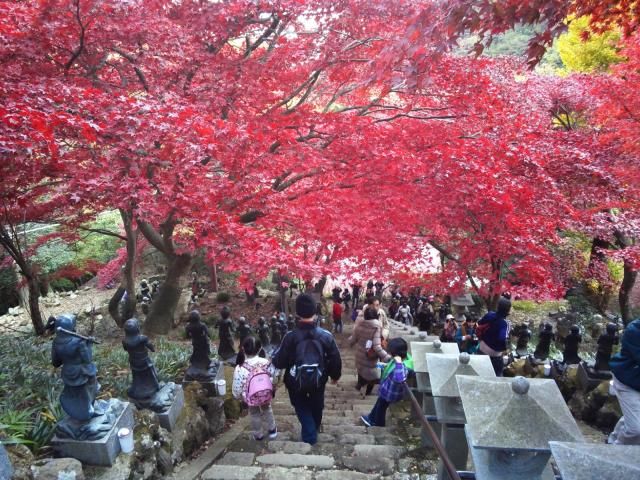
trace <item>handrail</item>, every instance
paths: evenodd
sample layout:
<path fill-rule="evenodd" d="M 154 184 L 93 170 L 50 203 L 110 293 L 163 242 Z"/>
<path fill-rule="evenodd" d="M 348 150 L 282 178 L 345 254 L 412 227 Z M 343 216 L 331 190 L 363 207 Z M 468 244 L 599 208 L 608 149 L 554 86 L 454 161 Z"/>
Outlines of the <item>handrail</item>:
<path fill-rule="evenodd" d="M 413 407 L 422 425 L 422 427 L 430 437 L 433 445 L 441 458 L 445 469 L 449 476 L 450 480 L 462 480 L 455 467 L 449 458 L 440 440 L 430 425 L 425 418 L 421 407 L 418 403 L 409 386 L 405 383 L 405 388 L 409 395 Z"/>

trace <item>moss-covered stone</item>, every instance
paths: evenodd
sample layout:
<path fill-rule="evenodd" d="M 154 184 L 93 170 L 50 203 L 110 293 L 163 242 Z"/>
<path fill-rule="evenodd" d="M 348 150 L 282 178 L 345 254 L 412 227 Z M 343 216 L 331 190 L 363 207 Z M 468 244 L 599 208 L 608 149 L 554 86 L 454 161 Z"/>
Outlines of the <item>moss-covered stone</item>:
<path fill-rule="evenodd" d="M 227 419 L 238 419 L 240 416 L 242 411 L 241 402 L 233 398 L 227 398 L 224 402 L 224 413 Z"/>

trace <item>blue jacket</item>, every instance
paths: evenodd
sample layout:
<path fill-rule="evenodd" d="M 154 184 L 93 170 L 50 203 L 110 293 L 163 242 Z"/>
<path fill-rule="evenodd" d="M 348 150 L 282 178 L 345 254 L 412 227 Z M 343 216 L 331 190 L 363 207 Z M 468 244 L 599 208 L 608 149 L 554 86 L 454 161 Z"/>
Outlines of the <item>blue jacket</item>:
<path fill-rule="evenodd" d="M 613 357 L 610 362 L 611 371 L 620 382 L 636 390 L 640 391 L 640 318 L 630 323 L 626 328 L 622 336 L 620 352 Z"/>
<path fill-rule="evenodd" d="M 491 324 L 488 330 L 483 334 L 482 340 L 492 349 L 499 352 L 507 350 L 507 343 L 509 335 L 510 325 L 508 321 L 503 317 L 499 316 L 496 312 L 490 311 L 477 323 L 480 325 L 487 323 Z"/>

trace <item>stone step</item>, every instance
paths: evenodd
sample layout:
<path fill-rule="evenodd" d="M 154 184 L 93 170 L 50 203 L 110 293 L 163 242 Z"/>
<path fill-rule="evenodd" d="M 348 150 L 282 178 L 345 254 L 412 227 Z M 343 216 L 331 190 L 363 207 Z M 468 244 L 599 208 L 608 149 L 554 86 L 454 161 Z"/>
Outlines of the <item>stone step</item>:
<path fill-rule="evenodd" d="M 315 480 L 377 480 L 381 477 L 378 475 L 373 475 L 347 470 L 324 470 L 326 471 L 317 472 L 315 476 Z"/>
<path fill-rule="evenodd" d="M 201 476 L 201 480 L 255 480 L 261 473 L 263 468 L 251 466 L 225 465 L 218 465 L 216 464 L 203 472 Z"/>
<path fill-rule="evenodd" d="M 240 452 L 228 451 L 219 461 L 215 462 L 219 465 L 229 465 L 248 466 L 252 466 L 254 462 L 255 458 L 255 454 L 248 452 Z"/>
<path fill-rule="evenodd" d="M 256 461 L 261 464 L 266 465 L 271 465 L 287 467 L 302 467 L 322 469 L 332 469 L 335 464 L 334 458 L 326 455 L 300 454 L 273 453 L 262 455 L 257 457 Z"/>
<path fill-rule="evenodd" d="M 272 452 L 280 453 L 301 454 L 307 454 L 311 451 L 312 447 L 310 444 L 302 442 L 290 441 L 280 441 L 277 440 L 268 442 L 268 449 Z"/>
<path fill-rule="evenodd" d="M 348 417 L 331 417 L 333 416 L 325 417 L 323 415 L 322 425 L 326 427 L 332 425 L 343 425 L 347 424 L 356 425 L 356 420 Z M 280 422 L 292 424 L 299 424 L 298 419 L 295 415 L 281 415 L 276 418 L 276 422 Z"/>
<path fill-rule="evenodd" d="M 308 470 L 305 468 L 289 468 L 272 466 L 265 469 L 265 476 L 266 480 L 312 480 L 314 476 L 312 471 Z"/>

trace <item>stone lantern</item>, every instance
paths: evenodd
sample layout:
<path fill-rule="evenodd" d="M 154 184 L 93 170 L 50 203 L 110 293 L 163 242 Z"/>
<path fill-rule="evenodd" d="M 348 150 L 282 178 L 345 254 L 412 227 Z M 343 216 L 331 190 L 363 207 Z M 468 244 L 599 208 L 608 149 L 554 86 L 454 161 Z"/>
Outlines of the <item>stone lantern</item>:
<path fill-rule="evenodd" d="M 422 397 L 422 413 L 428 417 L 434 417 L 436 413 L 433 396 L 432 397 L 428 366 L 426 360 L 426 354 L 438 355 L 441 354 L 459 354 L 458 343 L 443 343 L 436 337 L 426 337 L 433 338 L 433 341 L 417 342 L 410 342 L 410 348 L 414 363 L 414 370 L 416 374 L 417 395 Z M 431 438 L 423 431 L 421 435 L 423 446 L 432 447 Z M 436 434 L 440 435 L 440 424 L 436 421 L 430 419 L 430 423 Z"/>
<path fill-rule="evenodd" d="M 561 474 L 562 480 L 596 480 L 620 478 L 625 479 L 635 479 L 640 478 L 640 446 L 630 445 L 619 445 L 591 444 L 551 441 L 549 444 L 555 461 Z"/>
<path fill-rule="evenodd" d="M 489 357 L 485 355 L 476 355 L 472 356 L 467 353 L 461 353 L 457 355 L 440 355 L 426 354 L 426 361 L 428 366 L 437 420 L 442 425 L 441 438 L 442 444 L 455 467 L 459 470 L 466 470 L 468 455 L 468 447 L 464 432 L 465 416 L 461 401 L 456 378 L 460 376 L 487 377 L 495 377 L 495 373 Z M 444 470 L 442 462 L 440 462 L 438 472 L 438 479 L 445 479 L 449 477 Z"/>
<path fill-rule="evenodd" d="M 549 463 L 550 453 L 549 440 L 584 442 L 581 433 L 554 381 L 543 379 L 527 379 L 523 377 L 486 379 L 460 376 L 457 380 L 467 422 L 465 429 L 471 450 L 477 480 L 538 480 L 555 479 Z"/>

